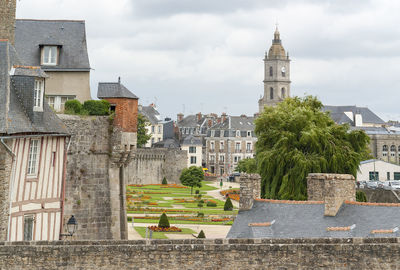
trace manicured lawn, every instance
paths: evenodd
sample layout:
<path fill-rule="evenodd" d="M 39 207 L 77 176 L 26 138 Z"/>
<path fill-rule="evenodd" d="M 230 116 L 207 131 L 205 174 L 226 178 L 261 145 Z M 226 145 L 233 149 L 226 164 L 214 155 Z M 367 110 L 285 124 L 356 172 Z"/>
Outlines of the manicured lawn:
<path fill-rule="evenodd" d="M 191 229 L 187 228 L 181 228 L 182 232 L 153 232 L 152 235 L 152 239 L 168 239 L 168 237 L 164 234 L 172 234 L 170 233 L 177 234 L 197 234 L 196 232 Z M 146 236 L 146 227 L 135 227 L 135 230 L 140 234 L 142 238 L 145 238 Z"/>
<path fill-rule="evenodd" d="M 173 220 L 169 219 L 169 221 L 171 225 L 178 224 L 193 224 L 212 225 L 232 225 L 233 223 L 233 221 L 220 221 L 216 222 L 206 221 L 198 221 L 180 220 Z M 156 219 L 135 219 L 134 222 L 137 223 L 151 223 L 158 224 L 159 220 L 158 218 Z"/>

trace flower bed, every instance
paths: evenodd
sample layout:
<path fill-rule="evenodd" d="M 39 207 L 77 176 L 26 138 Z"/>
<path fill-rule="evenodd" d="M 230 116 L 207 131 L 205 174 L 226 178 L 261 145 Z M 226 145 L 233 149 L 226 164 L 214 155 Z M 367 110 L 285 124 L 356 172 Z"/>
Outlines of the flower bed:
<path fill-rule="evenodd" d="M 170 228 L 166 228 L 155 226 L 149 226 L 148 228 L 154 232 L 182 232 L 182 230 L 174 226 L 168 227 Z"/>
<path fill-rule="evenodd" d="M 170 212 L 185 213 L 189 213 L 193 212 L 192 210 L 174 209 L 155 208 L 146 208 L 135 207 L 131 208 L 128 208 L 128 210 L 133 211 L 138 211 L 155 212 Z"/>
<path fill-rule="evenodd" d="M 211 219 L 212 222 L 220 222 L 232 220 L 229 218 L 217 218 L 215 219 Z"/>
<path fill-rule="evenodd" d="M 228 195 L 229 198 L 233 200 L 238 201 L 240 200 L 240 190 L 238 189 L 230 189 L 226 190 L 220 191 L 220 194 L 224 196 Z"/>
<path fill-rule="evenodd" d="M 240 199 L 240 195 L 238 194 L 230 194 L 228 195 L 230 199 L 237 201 L 241 200 Z"/>

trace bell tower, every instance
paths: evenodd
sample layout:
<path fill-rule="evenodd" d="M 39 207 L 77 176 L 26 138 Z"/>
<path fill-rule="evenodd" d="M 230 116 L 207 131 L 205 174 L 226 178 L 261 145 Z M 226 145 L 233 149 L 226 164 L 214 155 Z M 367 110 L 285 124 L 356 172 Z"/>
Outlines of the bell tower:
<path fill-rule="evenodd" d="M 265 106 L 274 106 L 285 98 L 290 96 L 290 62 L 289 55 L 285 51 L 282 45 L 279 32 L 277 26 L 276 28 L 272 44 L 268 52 L 266 52 L 264 60 L 264 95 L 259 101 L 259 112 L 262 113 Z"/>
<path fill-rule="evenodd" d="M 5 39 L 9 40 L 10 43 L 14 45 L 15 20 L 16 14 L 16 0 L 0 0 L 0 39 Z"/>

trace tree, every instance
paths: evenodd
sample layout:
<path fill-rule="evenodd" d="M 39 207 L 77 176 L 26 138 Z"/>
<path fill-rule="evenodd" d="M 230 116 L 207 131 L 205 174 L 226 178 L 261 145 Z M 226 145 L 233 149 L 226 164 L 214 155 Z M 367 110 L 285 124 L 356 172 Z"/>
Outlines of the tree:
<path fill-rule="evenodd" d="M 191 187 L 191 193 L 192 195 L 193 187 L 202 187 L 201 182 L 204 178 L 204 173 L 202 167 L 191 166 L 191 167 L 183 169 L 182 174 L 181 172 L 180 180 L 183 185 Z"/>
<path fill-rule="evenodd" d="M 202 229 L 197 237 L 198 238 L 206 238 L 205 235 L 205 233 L 203 231 Z"/>
<path fill-rule="evenodd" d="M 252 158 L 247 158 L 239 161 L 237 165 L 237 171 L 247 173 L 255 173 L 257 172 L 257 168 L 256 159 Z"/>
<path fill-rule="evenodd" d="M 166 179 L 166 177 L 164 177 L 162 181 L 162 185 L 167 185 L 168 183 Z"/>
<path fill-rule="evenodd" d="M 367 198 L 365 192 L 361 191 L 356 191 L 356 201 L 359 202 L 367 202 Z"/>
<path fill-rule="evenodd" d="M 230 197 L 228 197 L 225 202 L 224 207 L 224 211 L 232 211 L 233 209 L 233 205 L 231 201 Z"/>
<path fill-rule="evenodd" d="M 164 212 L 160 217 L 158 227 L 165 228 L 169 228 L 170 226 L 170 224 L 167 216 Z"/>
<path fill-rule="evenodd" d="M 258 139 L 256 146 L 258 170 L 262 178 L 261 187 L 261 197 L 266 198 L 278 199 L 307 200 L 306 176 L 310 173 L 342 173 L 355 175 L 361 161 L 369 158 L 369 138 L 363 130 L 350 131 L 348 125 L 338 125 L 330 118 L 329 113 L 321 111 L 322 104 L 317 98 L 310 96 L 302 98 L 288 98 L 274 107 L 266 107 L 263 113 L 255 121 L 255 129 Z"/>
<path fill-rule="evenodd" d="M 151 134 L 147 134 L 147 131 L 146 126 L 149 126 L 150 124 L 148 120 L 143 115 L 139 113 L 138 115 L 137 128 L 137 147 L 142 147 L 148 142 L 151 137 Z"/>

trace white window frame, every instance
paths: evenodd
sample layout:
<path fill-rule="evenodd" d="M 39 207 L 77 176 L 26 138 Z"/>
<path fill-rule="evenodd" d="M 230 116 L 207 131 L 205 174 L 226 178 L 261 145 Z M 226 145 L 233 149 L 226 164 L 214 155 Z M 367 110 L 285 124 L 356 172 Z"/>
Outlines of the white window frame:
<path fill-rule="evenodd" d="M 36 78 L 34 84 L 34 103 L 33 110 L 36 111 L 43 111 L 43 105 L 44 87 L 44 79 L 42 78 Z"/>
<path fill-rule="evenodd" d="M 219 161 L 224 162 L 225 162 L 225 155 L 221 154 L 223 155 L 219 155 Z"/>
<path fill-rule="evenodd" d="M 189 146 L 189 153 L 191 153 L 195 154 L 197 151 L 196 152 L 196 147 L 194 146 Z"/>
<path fill-rule="evenodd" d="M 42 65 L 53 66 L 57 65 L 58 59 L 58 50 L 57 46 L 43 46 L 42 53 Z M 46 51 L 47 49 L 47 53 Z"/>
<path fill-rule="evenodd" d="M 210 143 L 210 150 L 215 150 L 215 143 L 216 142 L 212 141 Z"/>
<path fill-rule="evenodd" d="M 38 167 L 40 156 L 40 139 L 32 139 L 30 140 L 28 157 L 27 172 L 27 177 L 29 178 L 33 178 L 37 177 L 38 173 Z"/>
<path fill-rule="evenodd" d="M 24 215 L 24 233 L 23 231 L 24 237 L 24 241 L 30 241 L 34 240 L 33 238 L 33 234 L 35 227 L 35 220 L 34 215 Z M 30 234 L 27 234 L 27 229 L 29 230 L 28 233 Z M 29 224 L 28 222 L 29 220 Z"/>
<path fill-rule="evenodd" d="M 190 156 L 190 164 L 196 164 L 197 162 L 197 157 L 195 156 Z"/>
<path fill-rule="evenodd" d="M 53 108 L 55 111 L 59 112 L 64 111 L 65 107 L 65 103 L 66 101 L 76 99 L 76 96 L 63 96 L 51 95 L 47 95 L 46 99 L 49 106 Z M 51 104 L 50 99 L 53 99 L 53 101 Z M 62 99 L 67 99 L 65 100 L 64 100 L 64 104 Z"/>

